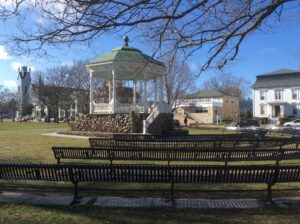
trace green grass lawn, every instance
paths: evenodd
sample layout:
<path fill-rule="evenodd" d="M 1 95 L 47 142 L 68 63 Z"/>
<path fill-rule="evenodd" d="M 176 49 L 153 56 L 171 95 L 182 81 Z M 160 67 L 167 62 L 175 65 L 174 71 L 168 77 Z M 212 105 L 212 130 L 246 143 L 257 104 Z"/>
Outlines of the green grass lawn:
<path fill-rule="evenodd" d="M 232 210 L 227 209 L 223 210 L 210 210 L 176 209 L 162 208 L 140 209 L 130 208 L 126 209 L 116 208 L 103 208 L 72 206 L 44 206 L 0 203 L 0 223 L 272 223 L 296 223 L 300 218 L 300 207 L 293 208 L 279 209 L 275 207 L 261 209 L 239 210 L 240 209 Z M 4 122 L 0 124 L 0 162 L 24 162 L 47 163 L 56 163 L 51 148 L 53 146 L 89 146 L 88 140 L 45 136 L 44 133 L 53 132 L 60 130 L 68 130 L 68 124 L 55 124 L 26 122 L 22 123 L 14 122 Z M 121 190 L 125 188 L 136 189 L 148 189 L 152 188 L 163 189 L 169 189 L 170 185 L 150 184 L 95 184 L 83 185 L 82 183 L 81 188 L 107 188 L 122 189 L 114 196 L 123 196 L 138 197 L 142 196 L 157 197 L 169 197 L 169 193 L 151 192 L 127 192 Z M 231 192 L 213 192 L 209 193 L 203 192 L 198 193 L 190 192 L 176 192 L 175 196 L 183 198 L 231 198 L 250 197 L 263 199 L 265 195 L 266 191 L 245 192 L 233 191 Z M 33 186 L 45 190 L 49 187 L 57 187 L 66 188 L 66 192 L 72 194 L 72 185 L 68 183 L 44 182 L 2 182 L 0 190 L 11 190 L 15 189 L 10 185 L 30 187 Z M 267 186 L 254 184 L 250 185 L 245 184 L 243 185 L 178 185 L 174 187 L 177 189 L 227 190 L 234 189 L 258 189 L 263 190 Z M 197 134 L 220 134 L 222 131 L 216 130 L 190 129 L 190 133 Z M 295 196 L 300 195 L 298 191 L 285 191 L 281 192 L 274 192 L 274 196 Z M 299 184 L 282 184 L 274 187 L 275 189 L 286 188 L 297 188 Z M 93 195 L 95 191 L 80 191 L 80 195 Z M 115 195 L 108 192 L 96 191 L 101 195 Z"/>
<path fill-rule="evenodd" d="M 62 128 L 63 129 L 68 128 L 68 124 L 66 123 L 47 123 L 29 122 L 19 122 L 3 121 L 5 122 L 0 122 L 0 131 L 19 131 L 28 130 L 47 129 L 58 129 Z"/>
<path fill-rule="evenodd" d="M 89 224 L 93 223 L 102 224 L 184 224 L 208 223 L 219 224 L 219 223 L 226 224 L 295 224 L 299 223 L 300 217 L 300 206 L 287 209 L 270 207 L 271 208 L 249 209 L 201 209 L 183 209 L 161 208 L 104 208 L 84 206 L 41 206 L 18 204 L 14 204 L 0 203 L 0 223 L 31 224 Z"/>

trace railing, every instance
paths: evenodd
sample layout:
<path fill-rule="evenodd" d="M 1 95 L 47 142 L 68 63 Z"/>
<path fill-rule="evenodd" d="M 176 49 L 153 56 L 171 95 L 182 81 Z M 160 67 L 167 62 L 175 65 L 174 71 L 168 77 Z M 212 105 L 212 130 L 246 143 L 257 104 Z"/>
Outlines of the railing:
<path fill-rule="evenodd" d="M 133 112 L 138 113 L 143 113 L 145 112 L 145 108 L 144 105 L 136 104 L 126 104 L 116 103 L 113 111 L 113 104 L 109 103 L 94 103 L 93 108 L 93 113 L 129 113 L 133 111 Z"/>
<path fill-rule="evenodd" d="M 154 104 L 150 106 L 148 104 L 145 108 L 144 104 L 130 104 L 116 103 L 113 109 L 113 103 L 93 103 L 93 109 L 92 113 L 128 113 L 132 112 L 139 113 L 153 113 L 151 112 L 155 110 L 155 108 L 159 107 L 159 113 L 167 113 L 171 112 L 171 108 L 170 105 L 162 103 L 163 104 L 157 104 L 159 105 Z"/>
<path fill-rule="evenodd" d="M 170 113 L 171 111 L 171 106 L 168 104 L 167 104 L 161 103 L 163 104 L 153 105 L 153 107 L 150 107 L 152 110 L 149 116 L 143 122 L 143 133 L 146 134 L 149 127 L 153 121 L 157 118 L 160 113 Z"/>
<path fill-rule="evenodd" d="M 93 113 L 112 113 L 112 105 L 108 103 L 94 103 L 93 108 Z"/>
<path fill-rule="evenodd" d="M 144 105 L 136 104 L 121 104 L 119 103 L 115 105 L 115 112 L 118 113 L 128 113 L 134 111 L 132 112 L 139 113 L 144 113 L 145 111 L 145 109 Z"/>

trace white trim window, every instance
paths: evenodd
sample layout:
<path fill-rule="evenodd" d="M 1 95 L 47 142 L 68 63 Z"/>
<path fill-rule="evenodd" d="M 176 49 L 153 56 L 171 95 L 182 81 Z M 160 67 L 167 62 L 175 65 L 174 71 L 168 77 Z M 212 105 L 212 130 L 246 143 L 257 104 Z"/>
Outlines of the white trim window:
<path fill-rule="evenodd" d="M 283 100 L 283 90 L 274 90 L 275 96 L 275 100 Z"/>
<path fill-rule="evenodd" d="M 267 91 L 266 90 L 262 90 L 261 92 L 260 90 L 260 100 L 266 100 Z"/>
<path fill-rule="evenodd" d="M 292 99 L 295 100 L 299 100 L 299 94 L 300 96 L 299 92 L 299 89 L 292 89 Z"/>
<path fill-rule="evenodd" d="M 292 105 L 292 107 L 293 115 L 297 115 L 298 110 L 297 105 Z"/>
<path fill-rule="evenodd" d="M 265 115 L 266 112 L 266 108 L 264 104 L 261 104 L 260 107 L 260 113 L 261 115 Z"/>

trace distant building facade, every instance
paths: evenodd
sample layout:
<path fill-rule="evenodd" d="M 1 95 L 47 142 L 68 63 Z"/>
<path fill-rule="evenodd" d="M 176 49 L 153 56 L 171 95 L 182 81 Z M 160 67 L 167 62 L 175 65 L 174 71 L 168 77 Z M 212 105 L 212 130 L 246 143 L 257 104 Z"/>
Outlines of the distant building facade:
<path fill-rule="evenodd" d="M 227 120 L 238 121 L 240 116 L 239 97 L 233 96 L 228 95 L 216 90 L 212 89 L 205 89 L 187 96 L 181 101 L 178 107 L 174 112 L 174 119 L 179 120 L 181 124 L 184 124 L 184 118 L 187 117 L 187 124 L 189 125 L 193 123 L 213 123 L 218 121 Z"/>
<path fill-rule="evenodd" d="M 18 69 L 18 88 L 17 95 L 18 109 L 16 115 L 17 119 L 23 116 L 30 115 L 33 119 L 45 117 L 43 118 L 55 117 L 53 111 L 51 114 L 51 109 L 55 108 L 57 101 L 55 107 L 53 104 L 49 103 L 42 102 L 40 95 L 41 93 L 50 95 L 52 93 L 57 92 L 63 89 L 65 94 L 69 94 L 70 96 L 68 99 L 70 100 L 69 105 L 67 112 L 68 117 L 74 117 L 81 112 L 79 105 L 81 103 L 79 99 L 82 92 L 89 92 L 85 90 L 80 90 L 71 88 L 50 86 L 48 85 L 44 85 L 40 79 L 40 83 L 32 84 L 31 81 L 31 69 L 26 66 L 23 66 Z M 66 111 L 59 107 L 57 113 L 58 114 L 58 119 L 66 119 Z M 52 91 L 46 91 L 51 90 Z"/>
<path fill-rule="evenodd" d="M 269 120 L 278 121 L 280 117 L 293 116 L 296 118 L 300 118 L 300 71 L 293 70 L 287 69 L 282 69 L 260 75 L 256 76 L 256 81 L 252 87 L 253 89 L 252 93 L 253 97 L 253 116 L 257 118 L 268 118 Z"/>

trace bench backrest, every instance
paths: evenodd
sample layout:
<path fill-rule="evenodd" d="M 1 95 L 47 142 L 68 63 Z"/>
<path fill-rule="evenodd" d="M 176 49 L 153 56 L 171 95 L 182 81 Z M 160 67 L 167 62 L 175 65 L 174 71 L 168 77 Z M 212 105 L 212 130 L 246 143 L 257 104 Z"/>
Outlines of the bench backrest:
<path fill-rule="evenodd" d="M 181 135 L 160 135 L 140 134 L 114 134 L 113 133 L 112 138 L 116 140 L 212 140 L 233 139 L 244 139 L 255 138 L 259 136 L 263 137 L 260 132 L 258 133 L 252 132 L 247 133 L 231 134 L 201 134 Z"/>
<path fill-rule="evenodd" d="M 53 152 L 56 159 L 82 159 L 117 160 L 133 160 L 156 161 L 214 161 L 219 162 L 242 161 L 259 161 L 274 160 L 278 161 L 283 160 L 287 160 L 300 159 L 300 150 L 295 148 L 283 149 L 252 149 L 248 148 L 242 149 L 211 149 L 207 150 L 185 149 L 184 150 L 180 149 L 139 149 L 119 147 L 89 148 L 87 147 L 52 147 Z"/>
<path fill-rule="evenodd" d="M 277 182 L 300 182 L 300 165 L 294 165 L 285 166 L 263 165 L 241 166 L 201 166 L 163 165 L 76 165 L 64 164 L 60 165 L 46 164 L 18 164 L 0 163 L 0 179 L 5 180 L 35 180 L 85 182 L 113 182 L 136 183 L 213 183 L 260 183 L 273 184 Z"/>
<path fill-rule="evenodd" d="M 90 143 L 91 147 L 119 147 L 140 148 L 175 149 L 186 149 L 190 148 L 207 149 L 233 148 L 250 147 L 282 147 L 289 144 L 297 144 L 300 142 L 300 138 L 277 138 L 255 139 L 239 139 L 205 140 L 183 140 L 177 139 L 171 140 L 167 139 L 167 140 L 162 139 L 156 140 L 148 140 L 150 139 L 142 140 L 130 140 L 126 139 L 122 140 L 107 139 L 101 138 L 89 138 Z"/>

